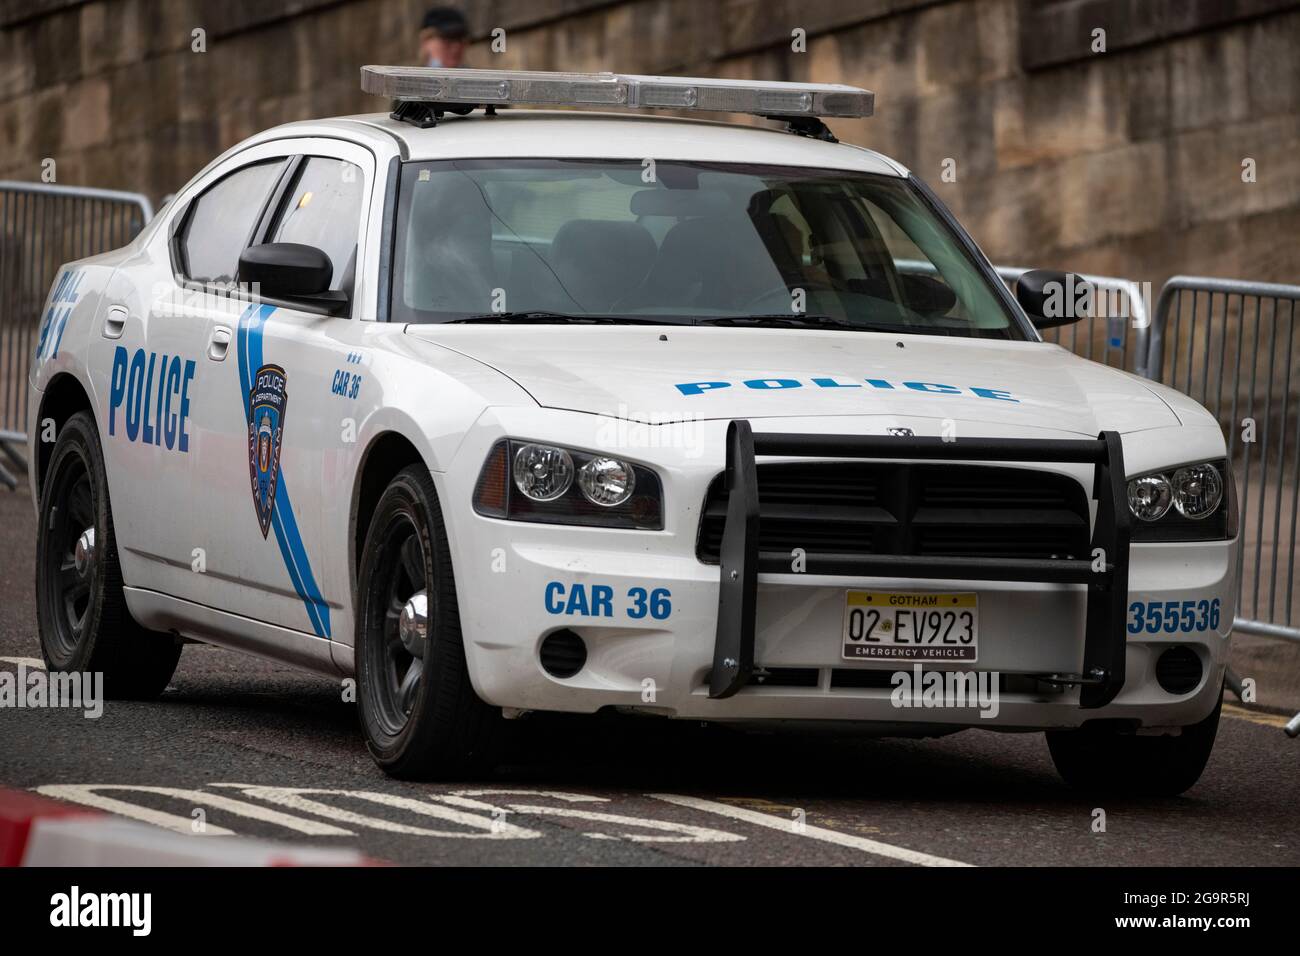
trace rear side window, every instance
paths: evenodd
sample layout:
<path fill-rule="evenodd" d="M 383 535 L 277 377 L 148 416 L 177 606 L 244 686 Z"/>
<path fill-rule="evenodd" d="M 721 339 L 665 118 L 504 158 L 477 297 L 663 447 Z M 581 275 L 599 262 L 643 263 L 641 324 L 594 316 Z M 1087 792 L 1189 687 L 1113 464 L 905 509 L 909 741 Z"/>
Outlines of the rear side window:
<path fill-rule="evenodd" d="M 287 197 L 278 221 L 267 241 L 300 243 L 318 248 L 327 254 L 333 266 L 330 290 L 349 289 L 352 283 L 364 189 L 364 178 L 359 166 L 342 160 L 320 157 L 308 157 Z"/>
<path fill-rule="evenodd" d="M 236 278 L 239 256 L 250 243 L 265 202 L 283 166 L 284 159 L 276 159 L 243 167 L 220 180 L 195 200 L 187 218 L 183 243 L 187 279 L 203 283 L 232 284 Z"/>

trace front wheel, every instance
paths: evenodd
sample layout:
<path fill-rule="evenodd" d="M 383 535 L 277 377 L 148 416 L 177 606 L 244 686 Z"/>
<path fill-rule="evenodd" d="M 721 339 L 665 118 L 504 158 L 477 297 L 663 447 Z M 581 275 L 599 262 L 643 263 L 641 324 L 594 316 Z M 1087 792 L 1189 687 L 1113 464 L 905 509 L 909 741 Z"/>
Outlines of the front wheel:
<path fill-rule="evenodd" d="M 480 700 L 471 686 L 460 629 L 451 555 L 434 485 L 427 469 L 412 465 L 395 476 L 378 503 L 366 537 L 359 568 L 356 652 L 359 712 L 367 746 L 378 765 L 389 775 L 407 779 L 445 778 L 490 768 L 499 748 L 503 719 L 499 711 Z"/>
<path fill-rule="evenodd" d="M 172 635 L 142 629 L 130 616 L 125 600 L 104 462 L 97 430 L 89 412 L 78 412 L 63 424 L 50 461 L 40 499 L 36 570 L 37 618 L 43 657 L 50 672 L 102 672 L 106 697 L 149 699 L 163 693 L 175 669 L 182 648 Z"/>
<path fill-rule="evenodd" d="M 1086 728 L 1046 732 L 1049 750 L 1059 773 L 1071 787 L 1087 791 L 1154 796 L 1175 796 L 1191 788 L 1202 774 L 1214 745 L 1222 704 L 1221 692 L 1213 710 L 1203 721 L 1183 728 L 1179 736 L 1140 736 L 1108 728 Z"/>

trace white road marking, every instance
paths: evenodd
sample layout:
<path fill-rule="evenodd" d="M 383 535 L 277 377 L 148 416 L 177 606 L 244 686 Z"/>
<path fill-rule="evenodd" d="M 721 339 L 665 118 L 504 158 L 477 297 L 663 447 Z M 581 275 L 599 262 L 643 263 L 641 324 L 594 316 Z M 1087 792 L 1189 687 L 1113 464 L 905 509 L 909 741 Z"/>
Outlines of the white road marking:
<path fill-rule="evenodd" d="M 0 663 L 9 663 L 18 666 L 24 666 L 30 669 L 34 669 L 45 670 L 45 664 L 42 659 L 23 657 L 0 657 Z"/>
<path fill-rule="evenodd" d="M 617 835 L 596 831 L 583 832 L 583 836 L 593 839 L 620 839 L 640 843 L 704 843 L 741 841 L 746 837 L 719 830 L 675 822 L 577 809 L 511 803 L 501 807 L 474 799 L 469 796 L 524 796 L 556 799 L 568 803 L 610 803 L 609 798 L 558 791 L 543 791 L 524 789 L 498 788 L 499 789 L 460 790 L 445 794 L 430 794 L 431 798 L 453 805 L 490 812 L 499 819 L 503 813 L 530 814 L 613 824 L 625 828 L 630 827 L 658 831 L 669 835 L 649 834 L 625 831 Z"/>
<path fill-rule="evenodd" d="M 467 797 L 497 795 L 520 795 L 534 797 L 545 797 L 572 803 L 588 802 L 593 803 L 600 803 L 609 802 L 608 798 L 570 792 L 509 788 L 488 788 L 486 789 L 463 789 L 450 792 L 449 796 Z"/>
<path fill-rule="evenodd" d="M 629 832 L 620 833 L 619 838 L 636 843 L 715 843 L 743 841 L 746 837 L 715 829 L 675 822 L 559 807 L 552 807 L 511 804 L 510 809 L 521 814 L 547 815 L 565 818 L 614 824 L 626 827 L 637 827 L 664 832 L 669 835 L 658 835 Z M 609 839 L 611 835 L 598 832 L 584 832 L 584 836 L 595 839 Z"/>
<path fill-rule="evenodd" d="M 412 835 L 467 839 L 528 839 L 542 836 L 540 832 L 508 824 L 501 820 L 465 812 L 422 800 L 377 792 L 350 790 L 283 787 L 267 787 L 242 784 L 222 783 L 213 786 L 237 788 L 246 796 L 267 801 L 294 810 L 357 826 Z M 464 826 L 480 832 L 471 832 L 429 829 L 369 816 L 312 799 L 313 796 L 344 796 L 402 809 Z"/>
<path fill-rule="evenodd" d="M 805 824 L 797 830 L 788 819 L 722 803 L 684 795 L 653 793 L 646 796 L 673 804 L 776 830 L 918 865 L 965 867 L 973 865 L 895 846 L 866 838 Z"/>
<path fill-rule="evenodd" d="M 104 791 L 146 793 L 172 797 L 196 806 L 205 806 L 247 818 L 284 827 L 311 836 L 353 836 L 353 832 L 314 820 L 297 817 L 219 794 L 206 793 L 198 790 L 138 785 L 46 785 L 35 788 L 38 793 L 92 807 L 184 834 L 200 836 L 233 836 L 235 831 L 208 823 L 200 833 L 194 830 L 192 818 L 140 806 L 98 793 Z"/>
<path fill-rule="evenodd" d="M 356 836 L 353 831 L 333 824 L 420 836 L 460 839 L 535 839 L 544 833 L 505 821 L 507 816 L 543 816 L 608 825 L 613 834 L 604 829 L 580 831 L 586 839 L 613 839 L 636 843 L 720 843 L 744 841 L 746 836 L 706 826 L 579 808 L 573 804 L 609 804 L 611 798 L 566 792 L 509 788 L 461 790 L 419 797 L 360 790 L 263 786 L 241 783 L 217 783 L 210 786 L 238 790 L 241 797 L 278 805 L 306 816 L 300 816 L 221 794 L 194 789 L 138 785 L 90 784 L 62 784 L 34 787 L 37 793 L 89 806 L 184 834 L 230 836 L 233 830 L 208 823 L 201 834 L 195 834 L 191 817 L 137 805 L 102 792 L 152 794 L 182 801 L 192 807 L 207 807 L 314 836 Z M 876 855 L 924 866 L 969 866 L 964 863 L 854 835 L 805 824 L 797 829 L 783 817 L 696 797 L 651 792 L 645 796 L 679 806 Z M 458 825 L 466 830 L 433 829 L 364 814 L 319 800 L 314 797 L 344 797 Z M 560 801 L 561 807 L 503 800 L 503 806 L 476 797 L 512 797 Z"/>

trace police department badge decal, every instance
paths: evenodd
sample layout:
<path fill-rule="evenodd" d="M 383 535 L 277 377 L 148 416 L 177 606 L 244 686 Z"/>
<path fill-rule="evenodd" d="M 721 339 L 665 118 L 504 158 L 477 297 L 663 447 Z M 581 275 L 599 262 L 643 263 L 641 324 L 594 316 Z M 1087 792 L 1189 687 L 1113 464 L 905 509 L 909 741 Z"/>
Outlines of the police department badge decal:
<path fill-rule="evenodd" d="M 286 374 L 283 368 L 275 365 L 265 365 L 257 370 L 249 397 L 249 424 L 248 443 L 251 490 L 262 534 L 265 539 L 270 529 L 278 483 L 283 431 L 287 404 Z"/>

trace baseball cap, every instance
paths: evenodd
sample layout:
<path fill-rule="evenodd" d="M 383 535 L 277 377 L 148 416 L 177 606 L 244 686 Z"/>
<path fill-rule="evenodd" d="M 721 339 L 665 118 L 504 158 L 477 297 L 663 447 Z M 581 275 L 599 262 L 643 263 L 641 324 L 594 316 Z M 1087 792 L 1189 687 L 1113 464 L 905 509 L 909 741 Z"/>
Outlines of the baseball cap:
<path fill-rule="evenodd" d="M 463 13 L 459 9 L 452 7 L 435 7 L 427 10 L 422 23 L 422 29 L 432 30 L 438 36 L 448 39 L 463 39 L 469 34 L 468 25 Z"/>

